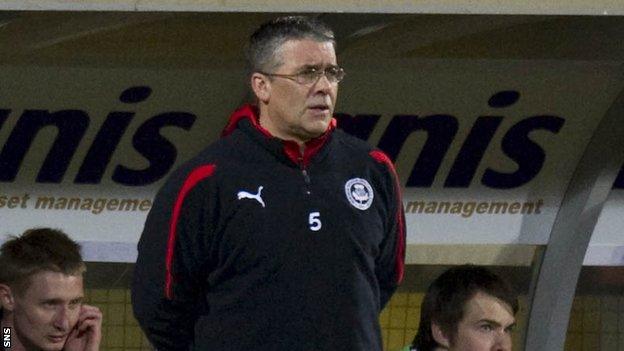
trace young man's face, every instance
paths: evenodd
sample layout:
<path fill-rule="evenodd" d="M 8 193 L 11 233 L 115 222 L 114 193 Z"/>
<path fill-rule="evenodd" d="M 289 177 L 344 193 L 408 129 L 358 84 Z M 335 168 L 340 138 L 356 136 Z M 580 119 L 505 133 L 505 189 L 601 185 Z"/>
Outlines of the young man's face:
<path fill-rule="evenodd" d="M 21 295 L 13 292 L 14 304 L 12 312 L 15 330 L 18 340 L 29 350 L 38 350 L 51 351 L 62 350 L 69 334 L 77 322 L 84 294 L 83 289 L 83 279 L 81 274 L 75 275 L 66 275 L 62 273 L 47 271 L 43 271 L 33 275 L 30 279 L 30 285 Z"/>
<path fill-rule="evenodd" d="M 454 351 L 510 351 L 512 347 L 511 333 L 515 324 L 515 320 L 511 306 L 499 299 L 490 295 L 478 291 L 465 305 L 464 318 L 458 323 L 456 334 L 448 341 L 450 346 L 447 350 Z"/>
<path fill-rule="evenodd" d="M 337 97 L 338 83 L 329 81 L 325 76 L 321 76 L 317 81 L 309 84 L 301 84 L 293 80 L 282 77 L 273 77 L 268 83 L 268 95 L 265 101 L 272 129 L 268 128 L 273 134 L 281 138 L 301 142 L 320 136 L 327 128 L 332 117 Z M 323 70 L 331 66 L 337 66 L 337 62 L 334 47 L 331 42 L 320 42 L 309 39 L 301 40 L 287 40 L 278 51 L 278 57 L 283 64 L 272 73 L 279 74 L 296 74 L 310 68 Z"/>

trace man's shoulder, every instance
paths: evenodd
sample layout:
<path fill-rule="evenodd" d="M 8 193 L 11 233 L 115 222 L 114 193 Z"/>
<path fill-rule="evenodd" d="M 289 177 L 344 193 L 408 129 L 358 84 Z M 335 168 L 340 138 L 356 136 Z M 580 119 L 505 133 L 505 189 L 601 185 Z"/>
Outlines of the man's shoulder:
<path fill-rule="evenodd" d="M 209 163 L 220 163 L 232 156 L 232 150 L 236 144 L 235 140 L 236 136 L 235 135 L 231 135 L 216 140 L 201 150 L 187 161 L 183 163 L 181 167 L 188 167 L 193 168 L 194 166 Z"/>
<path fill-rule="evenodd" d="M 333 151 L 334 155 L 340 155 L 343 159 L 344 162 L 351 163 L 355 162 L 357 164 L 368 164 L 373 160 L 371 154 L 375 149 L 366 141 L 351 135 L 341 130 L 336 130 L 334 134 L 337 143 L 337 147 Z"/>
<path fill-rule="evenodd" d="M 342 153 L 351 160 L 360 159 L 370 164 L 375 164 L 382 168 L 393 167 L 391 159 L 381 150 L 372 146 L 366 141 L 346 133 L 338 129 L 335 134 L 335 135 L 339 143 L 340 152 Z"/>
<path fill-rule="evenodd" d="M 348 152 L 352 152 L 355 154 L 367 154 L 374 149 L 368 142 L 364 140 L 349 134 L 338 128 L 334 133 L 334 137 L 341 145 L 342 149 Z"/>
<path fill-rule="evenodd" d="M 190 179 L 199 177 L 204 178 L 214 178 L 218 170 L 232 156 L 233 152 L 232 148 L 234 144 L 230 137 L 219 139 L 212 143 L 190 158 L 184 161 L 171 172 L 162 188 L 172 187 L 177 189 Z"/>

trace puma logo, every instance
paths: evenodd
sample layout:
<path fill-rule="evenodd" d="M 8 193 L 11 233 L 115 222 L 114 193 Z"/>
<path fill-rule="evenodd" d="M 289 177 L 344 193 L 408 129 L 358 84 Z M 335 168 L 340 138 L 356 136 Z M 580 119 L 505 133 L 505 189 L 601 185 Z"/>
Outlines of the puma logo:
<path fill-rule="evenodd" d="M 262 198 L 261 199 L 261 194 L 263 187 L 264 186 L 259 186 L 257 194 L 252 194 L 246 191 L 239 191 L 237 194 L 238 199 L 246 199 L 244 198 L 250 199 L 254 199 L 259 202 L 262 206 L 264 209 L 265 205 L 265 204 Z"/>

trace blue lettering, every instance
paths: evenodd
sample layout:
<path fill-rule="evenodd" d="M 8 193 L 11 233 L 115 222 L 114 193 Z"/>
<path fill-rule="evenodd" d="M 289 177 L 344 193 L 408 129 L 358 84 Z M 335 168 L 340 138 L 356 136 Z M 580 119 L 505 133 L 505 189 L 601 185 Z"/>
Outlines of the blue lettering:
<path fill-rule="evenodd" d="M 613 188 L 618 189 L 624 189 L 624 166 L 623 166 L 620 171 L 614 183 L 614 184 Z"/>
<path fill-rule="evenodd" d="M 63 180 L 69 165 L 90 123 L 90 118 L 86 111 L 78 110 L 64 110 L 53 112 L 32 109 L 24 110 L 0 152 L 0 182 L 14 181 L 27 154 L 40 131 L 49 127 L 56 128 L 57 134 L 35 180 L 40 183 L 59 183 Z M 394 115 L 379 141 L 378 147 L 385 151 L 393 161 L 397 159 L 407 140 L 414 132 L 419 132 L 415 137 L 426 138 L 423 146 L 414 162 L 406 182 L 406 187 L 431 187 L 458 131 L 459 119 L 446 113 L 425 116 L 411 115 Z M 139 169 L 123 164 L 116 165 L 112 177 L 113 182 L 130 186 L 144 186 L 160 180 L 171 170 L 177 159 L 178 151 L 175 145 L 160 133 L 163 128 L 171 126 L 187 130 L 191 129 L 196 119 L 195 115 L 186 112 L 173 111 L 157 114 L 140 125 L 132 139 L 132 146 L 149 162 L 145 168 Z M 486 168 L 480 182 L 489 188 L 506 189 L 522 186 L 532 180 L 542 169 L 546 156 L 543 148 L 529 138 L 530 133 L 537 130 L 546 130 L 557 135 L 566 120 L 560 117 L 547 115 L 538 115 L 519 121 L 508 130 L 502 140 L 502 152 L 519 166 L 516 170 L 508 173 L 492 168 Z M 129 108 L 110 112 L 97 132 L 74 179 L 76 184 L 99 184 L 111 163 L 112 157 L 135 117 L 136 109 Z M 471 185 L 487 150 L 505 117 L 497 113 L 476 118 L 453 163 L 443 185 L 447 188 L 465 188 Z M 346 132 L 364 140 L 369 139 L 381 118 L 379 114 L 352 115 L 345 113 L 337 113 L 338 126 Z M 134 106 L 149 99 L 153 90 L 146 86 L 135 86 L 124 90 L 119 96 L 119 101 L 128 106 Z M 521 93 L 511 90 L 495 92 L 488 100 L 489 107 L 496 109 L 506 108 L 518 102 Z M 0 109 L 0 131 L 8 119 L 12 109 Z M 624 166 L 614 184 L 614 188 L 624 188 Z"/>
<path fill-rule="evenodd" d="M 46 110 L 25 110 L 0 153 L 0 181 L 9 182 L 14 180 L 26 154 L 40 130 L 48 126 L 55 126 L 59 132 L 38 174 L 36 181 L 42 183 L 60 183 L 77 148 L 89 124 L 90 120 L 86 112 L 79 110 L 64 110 L 51 113 Z"/>
<path fill-rule="evenodd" d="M 488 101 L 488 106 L 495 108 L 502 108 L 510 106 L 514 104 L 518 101 L 520 97 L 520 93 L 512 90 L 502 91 L 496 93 L 492 95 Z"/>
<path fill-rule="evenodd" d="M 160 129 L 167 126 L 176 126 L 189 131 L 195 121 L 196 116 L 192 114 L 183 112 L 166 112 L 153 117 L 142 124 L 138 129 L 133 138 L 133 146 L 138 151 L 151 163 L 146 169 L 134 170 L 122 165 L 117 166 L 112 177 L 115 182 L 126 185 L 137 186 L 151 184 L 167 174 L 175 162 L 177 155 L 176 147 L 160 134 Z"/>
<path fill-rule="evenodd" d="M 489 167 L 485 172 L 482 179 L 482 184 L 492 188 L 505 189 L 518 187 L 525 184 L 535 177 L 541 169 L 545 158 L 545 154 L 543 149 L 529 138 L 529 133 L 533 131 L 542 129 L 547 130 L 555 134 L 559 132 L 565 121 L 564 119 L 556 116 L 543 115 L 530 117 L 517 123 L 509 129 L 502 141 L 502 148 L 504 153 L 518 164 L 518 168 L 515 172 L 509 173 L 499 172 Z"/>
<path fill-rule="evenodd" d="M 364 140 L 368 140 L 372 132 L 379 120 L 381 116 L 379 115 L 358 115 L 354 116 L 344 113 L 337 113 L 334 115 L 337 120 L 338 127 L 342 129 L 347 133 Z"/>
<path fill-rule="evenodd" d="M 3 125 L 8 118 L 9 115 L 11 111 L 10 109 L 0 109 L 0 130 L 2 129 Z"/>
<path fill-rule="evenodd" d="M 100 183 L 104 173 L 116 148 L 135 114 L 134 112 L 111 112 L 98 132 L 86 156 L 74 181 L 75 183 L 84 184 L 96 184 Z M 151 88 L 143 86 L 129 88 L 120 94 L 119 100 L 124 103 L 133 104 L 144 101 L 151 95 Z"/>
<path fill-rule="evenodd" d="M 490 143 L 503 118 L 500 116 L 482 116 L 477 119 L 460 150 L 446 179 L 444 187 L 465 188 L 469 186 L 484 155 L 486 150 Z M 493 108 L 502 108 L 510 106 L 514 104 L 518 101 L 520 96 L 519 92 L 510 90 L 498 92 L 492 95 L 488 101 L 488 105 Z"/>
<path fill-rule="evenodd" d="M 414 166 L 406 184 L 407 187 L 428 187 L 432 185 L 436 174 L 446 153 L 458 130 L 458 121 L 454 116 L 442 115 L 433 115 L 420 118 L 418 116 L 406 115 L 397 115 L 391 121 L 381 139 L 378 146 L 394 161 L 397 157 L 405 142 L 408 136 L 417 131 L 423 130 L 427 132 L 427 140 Z"/>
<path fill-rule="evenodd" d="M 492 139 L 503 118 L 496 116 L 484 116 L 477 119 L 458 154 L 446 179 L 444 186 L 454 188 L 465 188 L 469 186 L 473 178 L 486 150 Z"/>
<path fill-rule="evenodd" d="M 51 112 L 44 110 L 24 110 L 0 153 L 0 182 L 11 182 L 15 180 L 24 159 L 39 132 L 43 129 L 51 126 L 56 128 L 58 132 L 45 160 L 39 171 L 36 182 L 43 183 L 61 183 L 72 158 L 90 123 L 90 117 L 86 112 L 79 110 L 66 110 Z M 166 112 L 153 117 L 142 124 L 133 137 L 133 147 L 150 162 L 146 169 L 135 170 L 122 165 L 117 166 L 112 177 L 115 182 L 127 185 L 144 185 L 149 184 L 161 178 L 169 172 L 177 157 L 177 150 L 173 144 L 159 134 L 161 128 L 174 125 L 189 131 L 197 116 L 183 112 Z M 120 141 L 134 117 L 136 112 L 124 111 L 114 111 L 109 113 L 94 139 L 74 180 L 77 184 L 99 184 Z M 144 86 L 127 88 L 120 95 L 119 99 L 122 103 L 131 104 L 139 103 L 148 99 L 152 91 L 150 87 Z M 8 118 L 11 109 L 0 109 L 0 130 Z"/>

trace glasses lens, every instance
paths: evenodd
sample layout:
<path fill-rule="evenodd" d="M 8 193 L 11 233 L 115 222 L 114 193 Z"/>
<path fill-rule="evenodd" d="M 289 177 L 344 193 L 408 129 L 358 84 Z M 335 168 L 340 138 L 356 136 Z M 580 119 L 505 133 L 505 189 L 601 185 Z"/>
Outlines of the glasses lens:
<path fill-rule="evenodd" d="M 313 68 L 312 68 L 302 72 L 297 75 L 297 81 L 301 84 L 310 84 L 316 82 L 323 73 L 324 72 Z"/>
<path fill-rule="evenodd" d="M 321 76 L 325 75 L 329 82 L 333 83 L 337 83 L 341 81 L 344 77 L 345 73 L 343 69 L 339 67 L 328 67 L 327 69 L 323 70 L 312 68 L 308 70 L 302 72 L 296 75 L 296 80 L 301 84 L 311 84 L 315 83 L 319 80 Z"/>
<path fill-rule="evenodd" d="M 344 70 L 342 68 L 338 67 L 331 67 L 326 70 L 326 75 L 330 81 L 331 82 L 339 82 L 344 78 L 345 74 Z"/>

